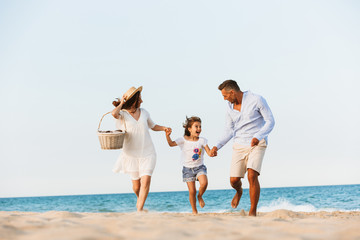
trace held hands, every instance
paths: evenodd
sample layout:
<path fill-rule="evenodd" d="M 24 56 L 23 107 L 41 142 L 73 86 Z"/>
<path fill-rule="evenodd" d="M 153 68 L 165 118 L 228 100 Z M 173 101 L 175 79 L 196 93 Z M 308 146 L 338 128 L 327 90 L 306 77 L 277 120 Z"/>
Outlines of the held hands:
<path fill-rule="evenodd" d="M 170 128 L 165 128 L 165 131 L 164 129 L 166 136 L 170 136 L 171 132 L 172 134 L 172 129 Z"/>
<path fill-rule="evenodd" d="M 217 150 L 218 150 L 216 146 L 214 146 L 210 151 L 210 157 L 214 157 L 217 156 Z"/>

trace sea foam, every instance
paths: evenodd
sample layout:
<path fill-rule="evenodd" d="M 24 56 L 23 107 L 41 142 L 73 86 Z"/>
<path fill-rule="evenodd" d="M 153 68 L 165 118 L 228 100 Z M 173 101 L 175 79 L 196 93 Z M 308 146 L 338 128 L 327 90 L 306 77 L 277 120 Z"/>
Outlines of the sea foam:
<path fill-rule="evenodd" d="M 258 207 L 258 211 L 261 212 L 271 212 L 273 211 L 282 209 L 287 210 L 298 212 L 312 212 L 319 211 L 317 208 L 310 204 L 303 204 L 297 205 L 293 204 L 288 200 L 284 198 L 279 198 L 271 202 L 267 205 Z"/>

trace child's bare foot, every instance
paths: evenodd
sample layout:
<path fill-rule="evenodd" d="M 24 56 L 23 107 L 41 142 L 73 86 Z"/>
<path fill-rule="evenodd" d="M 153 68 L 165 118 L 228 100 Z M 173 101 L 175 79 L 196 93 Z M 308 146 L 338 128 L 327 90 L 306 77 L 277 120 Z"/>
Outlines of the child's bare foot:
<path fill-rule="evenodd" d="M 198 214 L 197 209 L 195 212 L 193 209 L 192 215 L 197 215 Z"/>
<path fill-rule="evenodd" d="M 200 207 L 203 208 L 205 205 L 205 203 L 202 197 L 203 196 L 199 196 L 198 194 L 198 199 Z"/>
<path fill-rule="evenodd" d="M 243 190 L 241 187 L 241 189 L 238 193 L 237 191 L 233 198 L 231 204 L 232 208 L 237 208 L 237 205 L 238 207 L 242 194 Z"/>

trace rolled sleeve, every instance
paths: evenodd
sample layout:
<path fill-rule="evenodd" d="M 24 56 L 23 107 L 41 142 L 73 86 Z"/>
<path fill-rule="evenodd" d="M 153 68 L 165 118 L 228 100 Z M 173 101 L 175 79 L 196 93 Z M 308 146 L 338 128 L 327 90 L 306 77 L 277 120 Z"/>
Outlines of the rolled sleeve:
<path fill-rule="evenodd" d="M 259 141 L 267 137 L 274 127 L 275 123 L 275 121 L 272 113 L 271 110 L 266 101 L 263 97 L 261 97 L 258 102 L 259 111 L 262 116 L 263 116 L 265 123 L 262 127 L 253 137 L 258 139 Z"/>

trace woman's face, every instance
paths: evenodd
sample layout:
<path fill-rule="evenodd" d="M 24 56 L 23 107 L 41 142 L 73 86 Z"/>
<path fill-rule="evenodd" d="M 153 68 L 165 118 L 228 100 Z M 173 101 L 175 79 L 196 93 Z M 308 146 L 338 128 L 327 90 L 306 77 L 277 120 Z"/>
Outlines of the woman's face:
<path fill-rule="evenodd" d="M 140 93 L 138 100 L 138 106 L 136 106 L 136 108 L 140 108 L 141 103 L 143 102 L 142 99 L 141 94 Z M 136 103 L 135 102 L 135 104 L 136 104 Z"/>

